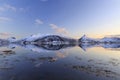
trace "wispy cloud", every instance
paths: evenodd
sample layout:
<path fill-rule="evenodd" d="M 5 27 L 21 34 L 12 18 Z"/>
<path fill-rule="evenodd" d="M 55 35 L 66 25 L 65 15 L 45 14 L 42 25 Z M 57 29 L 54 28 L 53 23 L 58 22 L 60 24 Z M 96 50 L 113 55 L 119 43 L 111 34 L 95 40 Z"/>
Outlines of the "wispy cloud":
<path fill-rule="evenodd" d="M 3 11 L 5 11 L 5 8 L 4 7 L 0 7 L 0 12 Z"/>
<path fill-rule="evenodd" d="M 0 33 L 0 36 L 4 37 L 8 37 L 12 35 L 11 33 L 3 32 L 4 33 Z"/>
<path fill-rule="evenodd" d="M 12 11 L 16 11 L 17 10 L 16 7 L 13 6 L 8 4 L 3 4 L 5 5 L 0 6 L 0 11 L 5 11 L 9 10 Z"/>
<path fill-rule="evenodd" d="M 16 11 L 17 10 L 16 7 L 13 6 L 8 4 L 5 4 L 5 8 L 11 10 Z"/>
<path fill-rule="evenodd" d="M 43 2 L 49 1 L 47 0 L 39 0 Z"/>
<path fill-rule="evenodd" d="M 62 28 L 54 24 L 50 24 L 50 27 L 57 33 L 64 34 L 68 34 L 69 33 L 66 29 L 62 27 Z"/>
<path fill-rule="evenodd" d="M 7 11 L 15 11 L 13 12 L 20 11 L 25 11 L 25 9 L 23 8 L 18 8 L 12 5 L 8 4 L 2 4 L 4 5 L 0 6 L 0 12 Z"/>
<path fill-rule="evenodd" d="M 106 35 L 106 37 L 120 37 L 120 34 L 116 35 Z"/>
<path fill-rule="evenodd" d="M 0 22 L 5 22 L 13 20 L 7 17 L 0 17 Z"/>
<path fill-rule="evenodd" d="M 44 23 L 43 22 L 43 21 L 39 19 L 36 19 L 35 22 L 35 24 L 39 25 Z"/>
<path fill-rule="evenodd" d="M 23 8 L 19 8 L 19 11 L 21 11 L 25 12 L 27 10 Z"/>

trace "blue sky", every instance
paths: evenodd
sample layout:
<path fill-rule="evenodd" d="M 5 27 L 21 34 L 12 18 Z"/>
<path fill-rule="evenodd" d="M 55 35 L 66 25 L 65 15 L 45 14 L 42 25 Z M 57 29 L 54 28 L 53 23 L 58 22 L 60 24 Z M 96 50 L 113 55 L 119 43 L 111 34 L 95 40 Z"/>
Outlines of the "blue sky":
<path fill-rule="evenodd" d="M 76 38 L 78 38 L 85 34 L 92 37 L 101 37 L 107 35 L 119 35 L 120 33 L 120 0 L 0 0 L 0 37 L 6 38 L 11 36 L 22 37 L 28 36 L 34 34 L 40 33 L 41 34 L 56 34 L 68 36 Z"/>

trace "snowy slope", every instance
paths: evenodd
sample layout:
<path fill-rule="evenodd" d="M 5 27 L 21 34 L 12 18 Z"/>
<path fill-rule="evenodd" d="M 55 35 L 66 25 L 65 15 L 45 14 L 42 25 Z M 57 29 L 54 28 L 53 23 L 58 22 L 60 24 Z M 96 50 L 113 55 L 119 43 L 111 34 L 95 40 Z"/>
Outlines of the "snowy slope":
<path fill-rule="evenodd" d="M 79 42 L 86 43 L 94 42 L 98 42 L 100 40 L 96 39 L 90 38 L 85 35 L 83 35 L 79 40 Z"/>
<path fill-rule="evenodd" d="M 101 39 L 100 42 L 104 42 L 111 43 L 120 43 L 120 38 L 114 37 L 105 37 Z"/>
<path fill-rule="evenodd" d="M 83 36 L 79 39 L 79 42 L 84 43 L 94 43 L 92 42 L 97 43 L 120 43 L 120 38 L 118 37 L 105 37 L 101 39 L 96 39 L 90 38 L 85 35 Z"/>
<path fill-rule="evenodd" d="M 63 37 L 61 37 L 56 35 L 52 35 L 46 34 L 48 35 L 35 34 L 37 35 L 32 35 L 25 38 L 19 39 L 21 40 L 16 40 L 15 37 L 12 37 L 7 40 L 10 42 L 17 42 L 21 43 L 26 42 L 35 42 L 33 41 L 38 40 L 44 38 L 46 38 L 42 40 L 45 40 L 45 42 L 52 40 L 53 43 L 56 43 L 56 41 L 59 42 L 62 40 L 64 40 L 64 42 L 67 41 L 65 42 L 69 42 L 71 39 Z M 114 36 L 110 37 L 106 37 L 99 39 L 90 38 L 85 35 L 84 35 L 79 39 L 79 43 L 120 43 L 120 37 L 112 37 Z M 71 40 L 74 41 L 76 40 Z"/>

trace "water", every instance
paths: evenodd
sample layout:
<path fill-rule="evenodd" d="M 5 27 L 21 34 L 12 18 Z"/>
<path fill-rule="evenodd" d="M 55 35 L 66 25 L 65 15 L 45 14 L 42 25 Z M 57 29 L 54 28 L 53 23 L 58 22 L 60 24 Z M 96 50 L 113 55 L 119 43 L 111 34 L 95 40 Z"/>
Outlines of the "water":
<path fill-rule="evenodd" d="M 85 49 L 83 49 L 78 46 L 66 48 L 64 48 L 57 50 L 50 50 L 39 48 L 29 46 L 23 47 L 18 47 L 11 49 L 10 47 L 6 46 L 2 47 L 0 47 L 0 80 L 120 80 L 120 49 L 118 48 L 105 48 L 98 46 Z"/>

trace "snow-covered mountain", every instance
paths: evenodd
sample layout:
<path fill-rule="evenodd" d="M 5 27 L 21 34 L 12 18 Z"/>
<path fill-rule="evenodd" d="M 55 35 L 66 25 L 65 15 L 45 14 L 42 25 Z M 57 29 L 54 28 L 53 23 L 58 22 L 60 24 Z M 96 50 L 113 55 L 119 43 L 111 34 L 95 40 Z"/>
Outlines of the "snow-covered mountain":
<path fill-rule="evenodd" d="M 74 42 L 74 44 L 78 41 L 76 39 L 66 38 L 61 36 L 55 35 L 44 35 L 39 34 L 35 35 L 32 35 L 25 38 L 19 39 L 21 40 L 16 40 L 12 38 L 9 39 L 10 42 L 22 44 L 50 44 L 55 45 L 68 44 L 73 44 Z"/>
<path fill-rule="evenodd" d="M 120 37 L 105 37 L 100 39 L 96 39 L 90 38 L 85 35 L 83 36 L 79 39 L 79 43 L 120 43 Z"/>
<path fill-rule="evenodd" d="M 7 39 L 10 43 L 12 42 L 16 42 L 17 41 L 15 37 L 11 37 Z"/>
<path fill-rule="evenodd" d="M 3 42 L 7 41 L 11 43 L 27 44 L 35 43 L 38 44 L 51 44 L 55 45 L 64 44 L 76 44 L 77 42 L 77 40 L 76 39 L 68 38 L 62 36 L 54 35 L 44 35 L 39 34 L 35 35 L 32 35 L 25 38 L 20 39 L 18 40 L 14 37 L 9 38 L 5 40 L 1 39 L 0 42 L 0 43 Z M 83 35 L 78 41 L 78 43 L 87 43 L 91 44 L 100 43 L 120 43 L 120 37 L 117 36 L 116 38 L 116 36 L 106 37 L 99 39 L 90 38 L 85 35 Z"/>
<path fill-rule="evenodd" d="M 5 46 L 9 46 L 10 48 L 14 48 L 18 46 L 20 47 L 27 48 L 28 48 L 33 51 L 37 50 L 36 51 L 38 52 L 42 50 L 40 49 L 51 50 L 57 50 L 69 47 L 73 47 L 77 45 L 79 45 L 82 49 L 86 50 L 87 48 L 96 47 L 101 47 L 109 49 L 111 48 L 113 49 L 120 48 L 120 37 L 113 36 L 111 37 L 106 37 L 99 39 L 90 38 L 85 35 L 82 36 L 78 41 L 78 43 L 76 39 L 68 38 L 62 36 L 54 35 L 44 35 L 38 34 L 36 35 L 32 35 L 25 38 L 20 39 L 18 40 L 14 37 L 13 37 L 6 39 L 0 39 L 0 47 Z"/>
<path fill-rule="evenodd" d="M 100 38 L 99 42 L 108 43 L 120 43 L 120 38 L 118 37 L 105 37 L 101 39 Z"/>
<path fill-rule="evenodd" d="M 96 39 L 90 38 L 85 35 L 83 36 L 79 39 L 79 45 L 82 49 L 86 51 L 87 48 L 96 47 L 101 47 L 109 49 L 113 49 L 120 48 L 120 37 L 117 36 L 116 38 L 115 36 L 105 37 L 100 39 Z"/>
<path fill-rule="evenodd" d="M 9 41 L 5 39 L 0 39 L 0 47 L 5 46 L 9 44 Z"/>
<path fill-rule="evenodd" d="M 79 39 L 79 43 L 94 43 L 99 42 L 99 39 L 96 39 L 90 38 L 85 35 L 84 35 Z"/>

